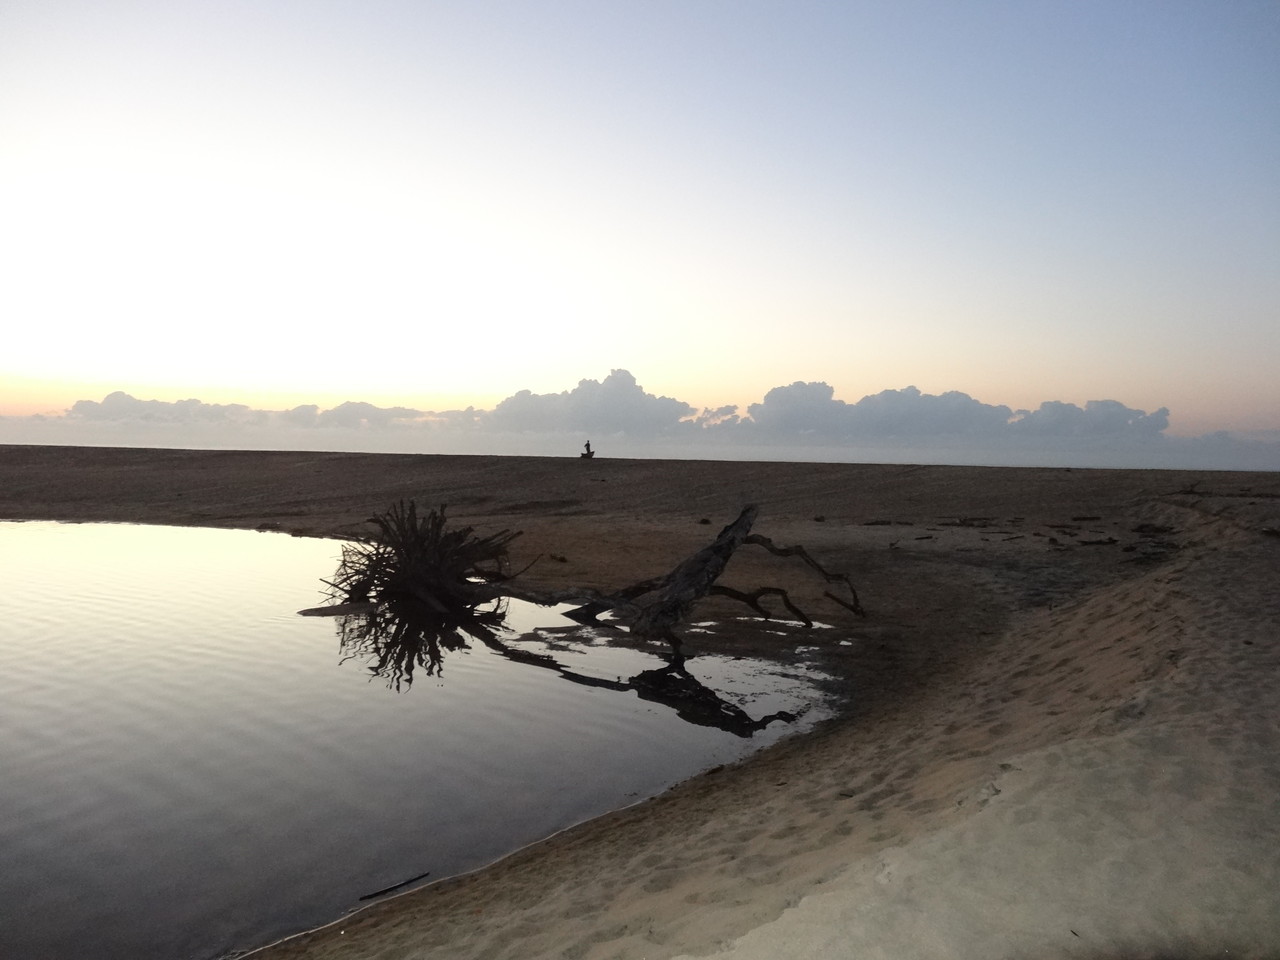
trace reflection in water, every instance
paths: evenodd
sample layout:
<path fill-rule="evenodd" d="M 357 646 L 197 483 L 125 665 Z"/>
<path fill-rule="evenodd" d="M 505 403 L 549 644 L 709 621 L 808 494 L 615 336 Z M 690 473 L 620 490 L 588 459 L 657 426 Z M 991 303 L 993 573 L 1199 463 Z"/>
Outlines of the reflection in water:
<path fill-rule="evenodd" d="M 643 700 L 657 702 L 675 709 L 680 718 L 690 723 L 717 728 L 742 737 L 749 737 L 758 730 L 762 730 L 774 721 L 795 722 L 797 716 L 783 710 L 754 720 L 739 707 L 725 700 L 688 673 L 684 666 L 685 657 L 672 655 L 670 664 L 663 668 L 644 671 L 631 678 L 631 686 Z"/>
<path fill-rule="evenodd" d="M 412 685 L 415 669 L 422 668 L 428 677 L 441 676 L 446 652 L 468 648 L 466 637 L 471 637 L 511 661 L 554 671 L 566 680 L 583 685 L 619 691 L 633 691 L 643 700 L 667 706 L 688 723 L 719 729 L 746 739 L 775 721 L 794 722 L 796 715 L 783 710 L 755 719 L 694 677 L 687 669 L 687 658 L 676 649 L 656 657 L 664 666 L 643 670 L 627 679 L 611 680 L 572 670 L 551 655 L 523 649 L 501 640 L 497 632 L 505 625 L 506 605 L 500 602 L 489 608 L 471 607 L 443 614 L 416 603 L 382 604 L 351 604 L 328 609 L 338 615 L 338 629 L 343 660 L 360 659 L 367 661 L 371 675 L 385 679 L 389 688 L 399 691 Z"/>
<path fill-rule="evenodd" d="M 338 620 L 339 640 L 344 662 L 350 659 L 367 660 L 372 675 L 386 680 L 388 687 L 397 691 L 412 685 L 415 669 L 421 667 L 429 678 L 442 674 L 444 653 L 467 648 L 465 634 L 488 643 L 494 638 L 494 629 L 501 627 L 505 619 L 505 604 L 499 603 L 490 609 L 468 608 L 452 612 L 438 612 L 419 605 L 365 604 L 347 605 L 346 609 L 357 608 L 340 616 Z"/>

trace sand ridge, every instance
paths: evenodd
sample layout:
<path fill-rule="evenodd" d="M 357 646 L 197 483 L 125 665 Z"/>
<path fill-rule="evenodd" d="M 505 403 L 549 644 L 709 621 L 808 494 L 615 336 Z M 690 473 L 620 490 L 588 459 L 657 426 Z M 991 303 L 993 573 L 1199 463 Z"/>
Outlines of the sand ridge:
<path fill-rule="evenodd" d="M 400 495 L 448 504 L 467 523 L 525 529 L 521 550 L 566 557 L 530 571 L 547 582 L 623 583 L 667 568 L 750 501 L 763 504 L 759 530 L 781 542 L 804 543 L 826 564 L 851 572 L 871 615 L 837 621 L 850 645 L 827 644 L 824 653 L 848 680 L 854 704 L 845 719 L 526 849 L 476 874 L 416 890 L 264 951 L 261 957 L 477 957 L 654 958 L 726 952 L 733 956 L 1153 956 L 1171 951 L 1271 957 L 1280 943 L 1280 826 L 1278 604 L 1272 584 L 1280 563 L 1280 475 L 602 460 L 587 465 L 550 458 L 455 458 L 0 447 L 0 517 L 107 519 L 278 528 L 306 534 L 355 532 L 361 519 Z M 809 605 L 821 603 L 820 590 L 772 558 L 741 555 L 725 575 L 735 586 L 782 581 Z"/>

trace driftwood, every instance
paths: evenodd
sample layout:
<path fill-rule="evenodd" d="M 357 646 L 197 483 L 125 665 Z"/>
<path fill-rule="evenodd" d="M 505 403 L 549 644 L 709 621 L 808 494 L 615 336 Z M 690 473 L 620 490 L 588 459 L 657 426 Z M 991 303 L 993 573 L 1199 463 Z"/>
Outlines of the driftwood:
<path fill-rule="evenodd" d="M 797 716 L 782 710 L 756 719 L 690 674 L 676 629 L 702 598 L 714 595 L 741 601 L 767 620 L 771 615 L 760 601 L 775 596 L 791 615 L 811 627 L 812 621 L 781 588 L 768 586 L 745 593 L 716 583 L 736 550 L 744 544 L 760 545 L 779 557 L 798 557 L 831 584 L 841 584 L 850 593 L 847 601 L 828 591 L 826 595 L 846 609 L 862 616 L 857 594 L 847 576 L 829 572 L 801 547 L 782 547 L 750 531 L 759 511 L 750 505 L 712 541 L 665 574 L 607 593 L 584 587 L 537 589 L 520 584 L 506 569 L 506 546 L 520 534 L 506 531 L 479 537 L 469 527 L 449 528 L 442 507 L 420 518 L 412 500 L 371 519 L 379 535 L 344 544 L 342 564 L 328 586 L 335 603 L 301 613 L 337 617 L 343 659 L 364 659 L 371 673 L 397 691 L 411 686 L 417 669 L 432 677 L 442 675 L 446 653 L 466 648 L 470 637 L 512 661 L 552 670 L 573 683 L 634 693 L 642 699 L 671 708 L 685 721 L 748 737 L 777 721 L 792 722 Z M 671 645 L 660 666 L 626 678 L 607 679 L 572 670 L 549 655 L 508 644 L 498 635 L 505 618 L 507 597 L 542 605 L 577 604 L 566 615 L 580 622 L 628 628 L 633 636 L 666 640 Z M 403 885 L 369 894 L 372 899 Z M 611 618 L 603 623 L 596 619 L 607 612 Z"/>
<path fill-rule="evenodd" d="M 664 575 L 606 593 L 587 587 L 544 589 L 525 586 L 505 571 L 505 546 L 519 534 L 506 531 L 485 538 L 474 536 L 470 528 L 446 530 L 443 507 L 419 519 L 413 502 L 399 504 L 386 514 L 372 519 L 382 536 L 347 546 L 338 574 L 329 582 L 335 601 L 369 601 L 394 607 L 408 603 L 441 616 L 507 597 L 542 605 L 577 604 L 564 615 L 583 623 L 600 624 L 599 616 L 609 614 L 608 626 L 626 626 L 634 636 L 679 642 L 674 629 L 687 619 L 693 607 L 706 596 L 721 596 L 743 603 L 767 620 L 772 616 L 760 600 L 774 596 L 793 617 L 812 627 L 812 620 L 781 587 L 766 586 L 747 593 L 716 583 L 736 550 L 745 544 L 758 545 L 779 557 L 797 557 L 832 585 L 840 585 L 848 594 L 847 600 L 827 590 L 824 596 L 857 615 L 865 615 L 855 589 L 846 575 L 826 570 L 802 546 L 780 547 L 767 537 L 751 533 L 759 508 L 749 504 L 715 539 Z"/>
<path fill-rule="evenodd" d="M 720 585 L 716 582 L 736 550 L 744 544 L 758 545 L 778 556 L 797 556 L 829 582 L 843 584 L 850 596 L 846 601 L 827 590 L 825 596 L 859 616 L 865 615 L 855 590 L 847 575 L 830 572 L 811 557 L 803 547 L 778 547 L 769 538 L 749 532 L 758 514 L 757 506 L 749 505 L 712 542 L 686 559 L 666 575 L 640 582 L 606 596 L 595 597 L 565 615 L 583 622 L 594 622 L 601 613 L 610 612 L 620 615 L 634 635 L 678 641 L 673 632 L 676 626 L 687 618 L 694 605 L 708 595 L 722 596 L 746 604 L 767 620 L 772 616 L 759 602 L 763 596 L 774 596 L 797 619 L 810 628 L 813 624 L 811 619 L 780 587 L 761 587 L 749 593 Z M 536 592 L 526 592 L 524 598 L 540 603 Z M 562 598 L 551 602 L 573 602 Z"/>

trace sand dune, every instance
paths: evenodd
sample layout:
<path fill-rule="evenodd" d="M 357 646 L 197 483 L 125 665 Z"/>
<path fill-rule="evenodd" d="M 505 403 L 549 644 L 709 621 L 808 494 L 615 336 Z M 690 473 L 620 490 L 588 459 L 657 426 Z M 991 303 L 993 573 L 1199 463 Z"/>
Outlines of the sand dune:
<path fill-rule="evenodd" d="M 848 681 L 848 716 L 746 761 L 688 781 L 660 797 L 569 830 L 476 873 L 411 892 L 254 955 L 263 957 L 456 958 L 882 957 L 1280 956 L 1280 537 L 1280 474 L 970 468 L 152 451 L 0 447 L 0 518 L 120 520 L 279 528 L 312 535 L 356 532 L 363 518 L 403 495 L 451 506 L 451 515 L 482 528 L 523 528 L 518 561 L 556 552 L 565 562 L 539 562 L 529 574 L 548 583 L 620 584 L 666 569 L 751 501 L 763 507 L 757 530 L 783 543 L 805 543 L 823 562 L 852 574 L 870 615 L 863 620 L 822 608 L 824 656 Z M 818 612 L 822 587 L 784 561 L 741 553 L 725 575 L 736 586 L 782 583 Z M 744 630 L 740 643 L 767 647 L 770 636 Z"/>

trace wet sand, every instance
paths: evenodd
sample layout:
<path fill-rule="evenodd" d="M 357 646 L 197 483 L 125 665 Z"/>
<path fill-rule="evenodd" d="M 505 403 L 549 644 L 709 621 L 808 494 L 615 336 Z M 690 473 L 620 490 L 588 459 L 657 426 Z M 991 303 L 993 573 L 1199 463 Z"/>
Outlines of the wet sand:
<path fill-rule="evenodd" d="M 414 890 L 254 955 L 265 958 L 663 958 L 721 953 L 733 957 L 1280 956 L 1280 474 L 192 451 L 0 446 L 0 518 L 115 521 L 278 529 L 306 536 L 363 533 L 365 518 L 403 497 L 448 506 L 451 518 L 481 530 L 522 529 L 511 559 L 531 583 L 615 587 L 666 571 L 751 503 L 761 506 L 756 530 L 782 545 L 804 544 L 823 564 L 851 575 L 869 615 L 861 620 L 833 605 L 804 564 L 744 547 L 721 581 L 740 589 L 784 585 L 814 617 L 838 628 L 813 634 L 829 665 L 847 679 L 850 706 L 843 719 L 680 785 L 662 796 L 571 829 L 471 875 Z M 771 635 L 751 631 L 743 647 L 768 648 Z M 739 614 L 715 600 L 708 615 Z"/>

